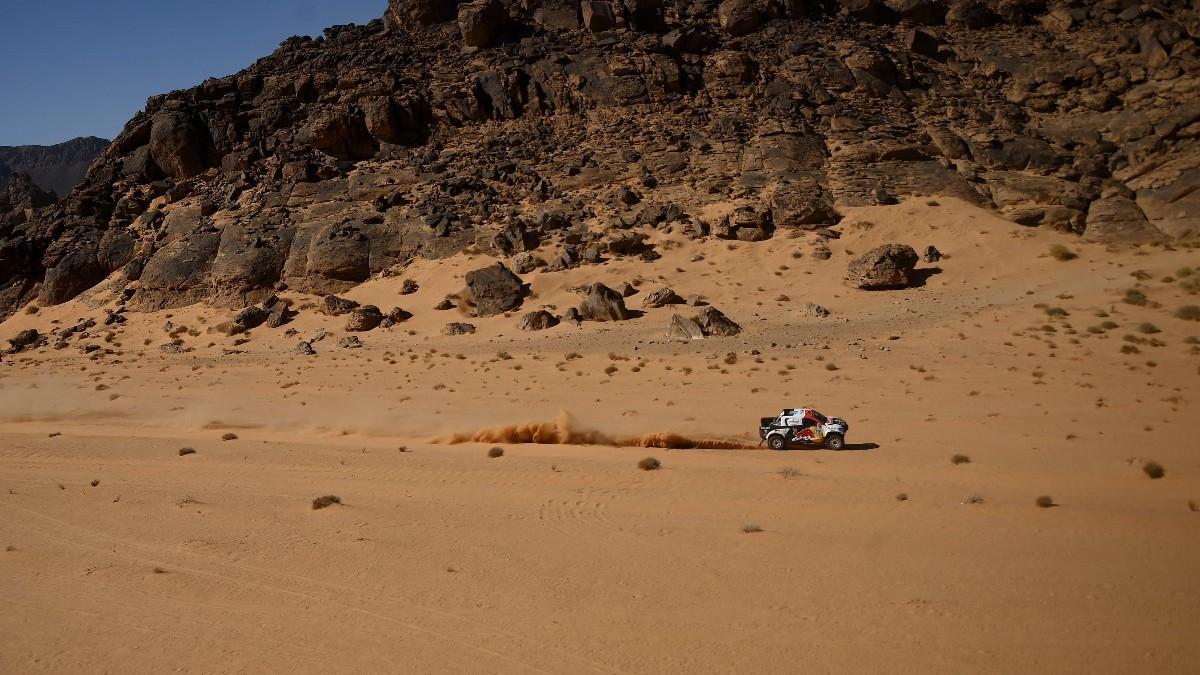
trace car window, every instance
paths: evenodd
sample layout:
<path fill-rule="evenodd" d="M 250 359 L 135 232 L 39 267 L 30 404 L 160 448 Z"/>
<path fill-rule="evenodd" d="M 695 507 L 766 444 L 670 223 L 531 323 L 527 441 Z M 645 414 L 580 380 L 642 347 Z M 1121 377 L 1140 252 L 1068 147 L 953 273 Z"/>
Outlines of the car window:
<path fill-rule="evenodd" d="M 818 423 L 824 425 L 827 421 L 827 417 L 819 413 L 814 411 L 812 414 Z"/>

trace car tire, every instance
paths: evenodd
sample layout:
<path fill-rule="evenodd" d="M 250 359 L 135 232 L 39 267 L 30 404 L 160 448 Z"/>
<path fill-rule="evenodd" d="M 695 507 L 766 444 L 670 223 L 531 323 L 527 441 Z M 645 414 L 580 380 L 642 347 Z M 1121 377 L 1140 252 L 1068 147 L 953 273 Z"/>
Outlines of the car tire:
<path fill-rule="evenodd" d="M 785 437 L 779 433 L 771 436 L 767 439 L 767 446 L 773 450 L 786 450 L 787 444 Z"/>
<path fill-rule="evenodd" d="M 825 445 L 829 450 L 839 451 L 844 448 L 844 437 L 840 434 L 829 434 L 825 440 Z"/>

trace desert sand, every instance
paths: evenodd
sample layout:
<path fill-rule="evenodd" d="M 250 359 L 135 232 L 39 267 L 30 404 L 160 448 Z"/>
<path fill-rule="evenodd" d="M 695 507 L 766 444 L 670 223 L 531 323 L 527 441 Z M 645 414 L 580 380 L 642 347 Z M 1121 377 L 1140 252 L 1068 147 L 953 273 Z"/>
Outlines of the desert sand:
<path fill-rule="evenodd" d="M 1197 299 L 1168 278 L 1200 263 L 1196 248 L 1109 249 L 1050 231 L 1026 229 L 949 197 L 851 210 L 826 262 L 812 258 L 802 236 L 752 244 L 655 235 L 663 258 L 525 276 L 534 291 L 521 310 L 573 307 L 581 284 L 638 282 L 630 307 L 658 286 L 702 296 L 745 328 L 740 337 L 669 343 L 664 331 L 675 308 L 650 309 L 633 321 L 520 332 L 516 315 L 473 320 L 431 307 L 462 286 L 462 274 L 494 260 L 477 254 L 415 263 L 405 272 L 421 290 L 401 297 L 399 277 L 371 281 L 345 297 L 415 314 L 404 324 L 363 334 L 360 350 L 336 346 L 344 322 L 304 308 L 318 299 L 289 293 L 300 313 L 289 327 L 230 337 L 210 330 L 233 313 L 203 306 L 130 316 L 107 342 L 100 326 L 89 341 L 113 353 L 45 349 L 6 357 L 0 367 L 0 670 L 4 672 L 930 672 L 1195 672 L 1200 663 L 1200 410 L 1197 405 L 1200 325 L 1172 315 Z M 946 256 L 920 287 L 875 293 L 853 289 L 842 280 L 850 256 L 887 242 L 937 246 Z M 757 420 L 792 406 L 811 406 L 851 422 L 846 451 L 758 448 Z M 105 285 L 70 303 L 15 316 L 0 326 L 0 338 L 103 316 Z M 457 442 L 486 430 L 561 420 L 603 442 L 570 445 Z M 669 449 L 609 445 L 657 433 L 750 446 L 746 449 Z M 192 352 L 163 354 L 169 320 Z M 441 326 L 457 319 L 476 324 L 475 335 L 444 337 Z M 324 332 L 313 357 L 290 353 L 297 342 Z M 1052 244 L 1065 244 L 1080 257 L 1064 262 L 1047 254 Z M 1136 286 L 1149 298 L 1143 307 L 1121 301 Z M 335 494 L 342 504 L 314 511 L 311 501 Z M 809 301 L 831 310 L 824 319 L 803 311 Z M 647 455 L 662 461 L 659 471 L 637 469 Z M 1166 469 L 1158 480 L 1143 472 L 1148 461 Z"/>

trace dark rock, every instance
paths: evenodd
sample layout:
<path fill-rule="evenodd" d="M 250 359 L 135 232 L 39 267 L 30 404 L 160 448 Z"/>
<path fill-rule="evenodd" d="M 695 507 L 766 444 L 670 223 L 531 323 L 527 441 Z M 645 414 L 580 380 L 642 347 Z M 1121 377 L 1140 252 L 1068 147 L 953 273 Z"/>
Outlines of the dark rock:
<path fill-rule="evenodd" d="M 473 324 L 458 322 L 453 322 L 447 324 L 442 331 L 444 335 L 452 336 L 468 334 L 472 334 L 476 332 L 476 328 Z"/>
<path fill-rule="evenodd" d="M 240 311 L 234 318 L 234 323 L 246 330 L 255 328 L 266 322 L 270 314 L 266 309 L 256 306 L 251 306 Z"/>
<path fill-rule="evenodd" d="M 649 308 L 659 308 L 673 304 L 683 304 L 684 300 L 670 288 L 664 287 L 649 294 L 643 299 L 642 306 Z"/>
<path fill-rule="evenodd" d="M 337 343 L 338 347 L 346 349 L 357 349 L 365 346 L 359 337 L 353 335 L 351 336 L 346 336 L 339 339 Z"/>
<path fill-rule="evenodd" d="M 408 295 L 415 294 L 419 289 L 419 284 L 415 281 L 407 278 L 403 283 L 400 292 L 401 295 Z"/>
<path fill-rule="evenodd" d="M 752 242 L 765 240 L 770 238 L 773 230 L 771 215 L 769 211 L 760 212 L 750 207 L 742 206 L 726 217 L 714 230 L 715 237 L 726 239 L 733 239 Z"/>
<path fill-rule="evenodd" d="M 474 316 L 485 317 L 512 311 L 520 307 L 528 289 L 521 279 L 500 262 L 490 266 L 466 273 L 466 288 L 462 299 L 474 308 Z"/>
<path fill-rule="evenodd" d="M 852 261 L 848 268 L 848 276 L 852 284 L 861 289 L 881 289 L 905 287 L 910 283 L 913 271 L 919 259 L 915 250 L 910 246 L 894 244 L 889 244 L 879 247 Z"/>
<path fill-rule="evenodd" d="M 591 286 L 586 298 L 579 308 L 580 315 L 584 320 L 597 321 L 619 321 L 628 319 L 633 316 L 626 307 L 623 298 L 620 293 L 600 283 L 596 283 Z"/>
<path fill-rule="evenodd" d="M 295 314 L 285 302 L 278 302 L 273 305 L 265 322 L 265 325 L 270 328 L 278 328 L 289 323 Z"/>
<path fill-rule="evenodd" d="M 539 331 L 548 329 L 554 327 L 559 323 L 559 319 L 545 310 L 540 310 L 528 313 L 521 318 L 519 326 L 520 330 L 527 331 Z"/>
<path fill-rule="evenodd" d="M 936 263 L 940 261 L 942 257 L 942 253 L 934 245 L 928 245 L 925 250 L 923 256 L 924 261 L 928 263 Z"/>
<path fill-rule="evenodd" d="M 327 295 L 322 299 L 324 312 L 331 316 L 339 316 L 350 312 L 359 306 L 358 302 L 332 295 Z"/>
<path fill-rule="evenodd" d="M 740 326 L 714 307 L 709 306 L 702 309 L 695 321 L 702 329 L 705 336 L 730 337 L 740 334 L 742 330 Z"/>
<path fill-rule="evenodd" d="M 311 356 L 317 353 L 310 342 L 302 341 L 293 349 L 293 353 L 298 355 Z"/>
<path fill-rule="evenodd" d="M 377 306 L 367 305 L 355 308 L 350 311 L 344 330 L 351 332 L 363 332 L 372 330 L 379 326 L 384 319 L 384 316 Z"/>
<path fill-rule="evenodd" d="M 625 298 L 631 297 L 639 293 L 639 290 L 632 284 L 628 282 L 624 282 L 615 289 Z"/>
<path fill-rule="evenodd" d="M 27 329 L 21 331 L 15 336 L 9 339 L 10 347 L 13 352 L 19 352 L 31 347 L 35 346 L 41 342 L 45 342 L 46 338 L 40 335 L 36 329 Z"/>
<path fill-rule="evenodd" d="M 720 26 L 728 34 L 735 37 L 746 35 L 756 30 L 761 24 L 763 20 L 762 6 L 758 0 L 723 0 L 718 7 L 717 13 Z"/>
<path fill-rule="evenodd" d="M 450 297 L 446 297 L 448 298 L 443 298 L 438 304 L 434 306 L 434 309 L 438 311 L 445 311 L 450 310 L 455 308 L 455 305 L 453 301 Z"/>

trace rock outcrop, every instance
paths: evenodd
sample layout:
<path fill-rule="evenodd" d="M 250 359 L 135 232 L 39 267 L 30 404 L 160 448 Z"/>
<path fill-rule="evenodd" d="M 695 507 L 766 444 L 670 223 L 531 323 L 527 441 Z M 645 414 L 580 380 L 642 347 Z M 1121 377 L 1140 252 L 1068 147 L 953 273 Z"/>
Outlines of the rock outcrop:
<path fill-rule="evenodd" d="M 525 256 L 512 267 L 549 274 L 622 256 L 656 259 L 656 232 L 754 242 L 837 225 L 845 209 L 935 194 L 966 200 L 1023 224 L 1067 230 L 1106 244 L 1137 244 L 1200 235 L 1200 8 L 1185 0 L 1150 3 L 1022 0 L 722 0 L 470 0 L 390 0 L 385 17 L 365 25 L 334 26 L 317 38 L 294 37 L 244 71 L 151 99 L 93 162 L 81 182 L 59 200 L 0 213 L 0 318 L 36 298 L 47 305 L 67 301 L 103 280 L 129 284 L 131 309 L 162 309 L 203 301 L 236 310 L 261 301 L 278 287 L 322 295 L 341 293 L 419 258 L 440 259 L 469 249 L 501 258 Z M 509 292 L 498 305 L 485 298 L 481 316 L 520 307 Z"/>

